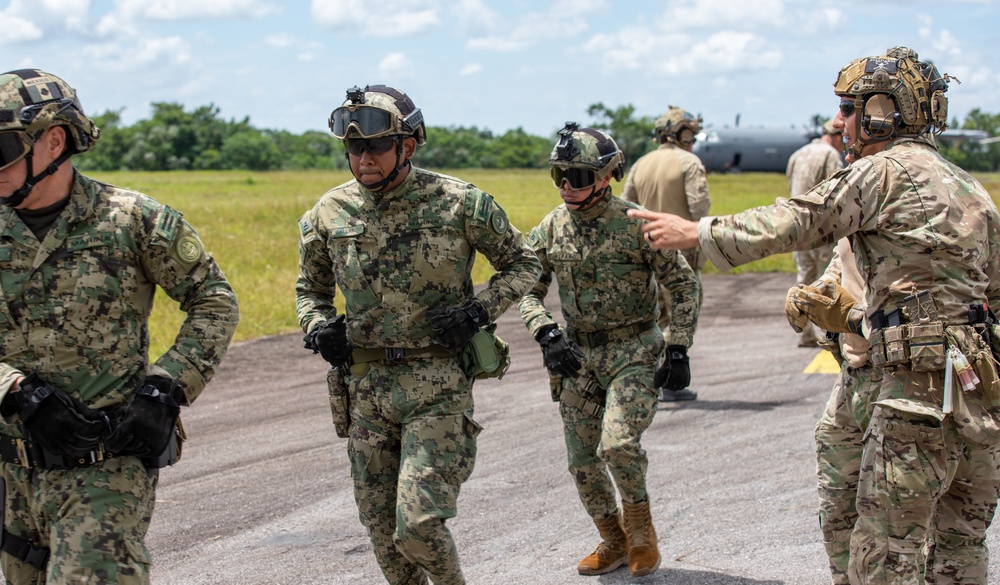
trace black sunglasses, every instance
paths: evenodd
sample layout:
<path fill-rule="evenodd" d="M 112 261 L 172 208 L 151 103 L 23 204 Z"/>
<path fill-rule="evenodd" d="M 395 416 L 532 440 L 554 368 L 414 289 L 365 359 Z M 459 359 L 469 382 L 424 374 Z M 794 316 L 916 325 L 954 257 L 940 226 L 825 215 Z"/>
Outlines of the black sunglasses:
<path fill-rule="evenodd" d="M 577 168 L 567 168 L 551 167 L 551 176 L 554 184 L 557 188 L 561 188 L 563 181 L 567 181 L 573 190 L 579 190 L 594 185 L 597 181 L 597 173 L 593 170 Z"/>
<path fill-rule="evenodd" d="M 3 169 L 15 163 L 22 158 L 28 152 L 29 148 L 22 132 L 17 131 L 0 133 L 0 169 Z"/>
<path fill-rule="evenodd" d="M 396 136 L 386 136 L 370 139 L 358 139 L 345 141 L 345 145 L 347 152 L 351 155 L 360 157 L 366 151 L 372 155 L 379 155 L 388 151 L 393 148 L 398 137 Z"/>
<path fill-rule="evenodd" d="M 854 113 L 855 109 L 855 104 L 854 100 L 842 100 L 839 105 L 840 112 L 843 117 L 847 117 Z"/>

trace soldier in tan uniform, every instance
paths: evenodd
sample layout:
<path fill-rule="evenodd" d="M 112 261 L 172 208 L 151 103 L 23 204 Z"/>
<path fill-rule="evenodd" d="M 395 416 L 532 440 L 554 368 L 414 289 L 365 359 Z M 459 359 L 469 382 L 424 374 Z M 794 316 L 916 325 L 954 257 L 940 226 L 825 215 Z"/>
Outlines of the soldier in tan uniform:
<path fill-rule="evenodd" d="M 697 221 L 709 213 L 710 201 L 705 168 L 699 158 L 691 152 L 697 135 L 701 130 L 702 119 L 676 106 L 670 106 L 667 112 L 657 119 L 654 126 L 655 140 L 659 145 L 657 149 L 639 158 L 630 169 L 623 188 L 622 198 L 654 211 L 671 213 L 687 219 Z M 658 324 L 666 339 L 670 337 L 671 311 L 671 293 L 661 286 L 659 293 L 660 315 Z M 697 247 L 681 250 L 699 283 L 698 309 L 703 299 L 700 276 L 705 260 Z M 659 400 L 665 402 L 697 399 L 697 392 L 687 387 L 661 387 Z"/>
<path fill-rule="evenodd" d="M 833 121 L 829 119 L 822 127 L 822 136 L 815 139 L 792 154 L 787 165 L 786 174 L 789 181 L 790 193 L 792 197 L 802 195 L 843 167 L 843 160 L 841 156 L 842 132 L 833 126 Z M 811 250 L 793 251 L 792 255 L 797 267 L 797 284 L 803 285 L 812 283 L 817 280 L 827 267 L 833 254 L 833 245 L 824 245 Z M 803 326 L 799 341 L 799 347 L 816 347 L 819 340 L 814 326 L 807 321 Z"/>
<path fill-rule="evenodd" d="M 863 447 L 857 501 L 859 517 L 851 537 L 849 576 L 852 584 L 915 584 L 927 582 L 988 584 L 985 536 L 996 511 L 1000 477 L 1000 392 L 996 369 L 997 337 L 987 307 L 1000 303 L 1000 216 L 987 191 L 971 175 L 942 158 L 929 132 L 946 128 L 948 77 L 903 46 L 881 55 L 857 59 L 841 69 L 834 88 L 842 103 L 835 121 L 847 138 L 850 165 L 802 196 L 731 216 L 703 218 L 699 223 L 648 211 L 630 212 L 651 221 L 643 227 L 653 246 L 677 249 L 700 244 L 714 265 L 724 269 L 773 254 L 849 238 L 865 287 L 862 305 L 835 282 L 821 288 L 805 286 L 796 305 L 816 324 L 827 331 L 860 333 L 872 344 L 867 357 L 883 374 Z"/>
<path fill-rule="evenodd" d="M 505 344 L 493 335 L 494 321 L 536 282 L 539 272 L 538 258 L 492 197 L 469 183 L 413 167 L 409 161 L 426 136 L 423 115 L 406 94 L 384 85 L 348 89 L 348 99 L 330 115 L 332 135 L 343 140 L 354 179 L 329 191 L 300 220 L 300 274 L 296 284 L 298 317 L 306 336 L 306 347 L 319 352 L 332 367 L 329 380 L 337 434 L 347 437 L 356 504 L 385 579 L 392 585 L 464 585 L 455 542 L 444 522 L 455 515 L 460 488 L 473 472 L 480 426 L 473 418 L 473 379 L 502 375 L 509 363 Z M 478 250 L 498 272 L 484 289 L 476 293 L 470 276 Z M 346 312 L 338 315 L 333 302 L 338 287 L 344 295 Z"/>
<path fill-rule="evenodd" d="M 69 158 L 91 149 L 101 132 L 85 115 L 74 90 L 58 77 L 32 68 L 0 74 L 0 277 L 0 501 L 3 505 L 2 568 L 7 584 L 148 584 L 151 556 L 144 542 L 154 506 L 158 469 L 179 458 L 178 411 L 198 398 L 225 353 L 239 321 L 235 293 L 182 214 L 140 193 L 97 182 L 75 171 Z M 150 365 L 148 319 L 158 286 L 187 314 L 171 348 Z"/>

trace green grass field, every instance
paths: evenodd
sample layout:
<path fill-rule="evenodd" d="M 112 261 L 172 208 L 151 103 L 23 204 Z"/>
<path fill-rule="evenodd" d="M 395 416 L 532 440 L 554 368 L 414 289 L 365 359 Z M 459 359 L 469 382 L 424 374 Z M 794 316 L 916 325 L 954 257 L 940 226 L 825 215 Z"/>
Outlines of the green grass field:
<path fill-rule="evenodd" d="M 295 313 L 294 285 L 298 269 L 297 220 L 325 191 L 350 179 L 349 172 L 287 172 L 257 173 L 241 171 L 207 172 L 94 173 L 94 178 L 142 192 L 183 212 L 200 234 L 206 246 L 219 263 L 239 297 L 242 317 L 235 339 L 244 340 L 299 330 Z M 547 212 L 561 202 L 546 170 L 466 170 L 449 173 L 474 183 L 494 196 L 508 213 L 512 224 L 525 232 L 538 223 Z M 787 181 L 782 174 L 709 175 L 713 214 L 727 214 L 770 203 L 787 193 Z M 151 321 L 151 356 L 155 359 L 170 345 L 184 315 L 160 291 Z M 742 266 L 733 271 L 794 271 L 794 264 L 789 253 Z M 977 176 L 996 199 L 1000 193 L 1000 173 Z M 484 282 L 492 272 L 488 264 L 480 260 L 473 277 L 477 283 Z"/>

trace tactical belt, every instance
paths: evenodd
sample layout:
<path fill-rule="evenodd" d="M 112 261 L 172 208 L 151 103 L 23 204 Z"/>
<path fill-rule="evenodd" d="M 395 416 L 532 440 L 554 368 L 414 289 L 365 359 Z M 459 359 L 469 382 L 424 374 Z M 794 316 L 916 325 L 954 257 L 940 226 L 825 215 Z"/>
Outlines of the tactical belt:
<path fill-rule="evenodd" d="M 52 469 L 69 469 L 93 464 L 116 455 L 112 453 L 104 451 L 100 444 L 97 448 L 80 457 L 73 457 L 56 454 L 45 450 L 39 445 L 29 440 L 15 437 L 0 433 L 0 461 L 17 465 L 27 468 Z"/>
<path fill-rule="evenodd" d="M 560 400 L 569 406 L 574 407 L 590 415 L 598 418 L 602 418 L 605 410 L 605 406 L 594 401 L 589 400 L 581 395 L 566 389 L 563 389 L 560 396 Z"/>
<path fill-rule="evenodd" d="M 351 358 L 354 364 L 368 363 L 377 361 L 387 364 L 395 364 L 418 358 L 442 358 L 453 357 L 453 354 L 440 345 L 434 345 L 423 348 L 355 348 L 352 353 Z"/>
<path fill-rule="evenodd" d="M 592 332 L 577 331 L 570 329 L 567 334 L 580 346 L 591 347 L 607 344 L 612 341 L 620 340 L 629 338 L 651 329 L 656 325 L 655 321 L 651 320 L 629 325 Z"/>
<path fill-rule="evenodd" d="M 21 562 L 30 564 L 40 570 L 44 570 L 50 553 L 49 549 L 36 546 L 28 541 L 10 533 L 3 529 L 0 545 L 0 549 L 16 558 Z"/>

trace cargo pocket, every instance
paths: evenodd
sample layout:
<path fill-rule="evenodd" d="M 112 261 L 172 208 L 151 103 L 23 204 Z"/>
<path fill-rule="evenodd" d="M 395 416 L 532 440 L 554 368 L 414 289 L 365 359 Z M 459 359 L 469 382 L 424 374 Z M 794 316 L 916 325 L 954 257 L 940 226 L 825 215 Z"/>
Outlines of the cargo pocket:
<path fill-rule="evenodd" d="M 882 469 L 889 502 L 896 508 L 912 508 L 924 505 L 928 506 L 941 490 L 945 477 L 945 448 L 942 430 L 937 421 L 931 419 L 897 420 L 884 422 L 876 469 Z"/>

